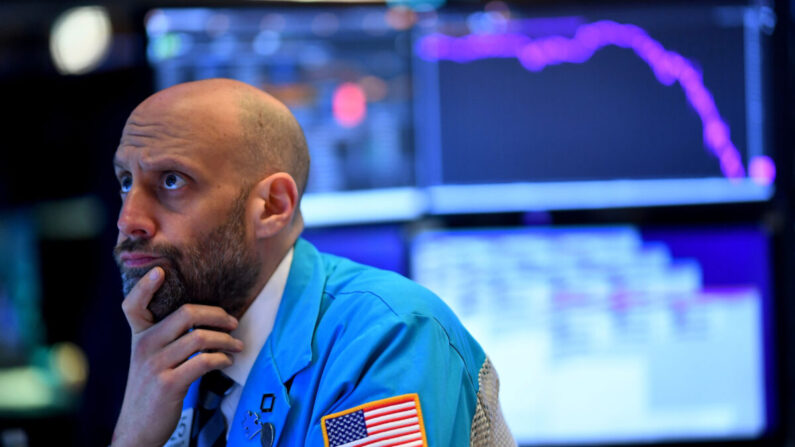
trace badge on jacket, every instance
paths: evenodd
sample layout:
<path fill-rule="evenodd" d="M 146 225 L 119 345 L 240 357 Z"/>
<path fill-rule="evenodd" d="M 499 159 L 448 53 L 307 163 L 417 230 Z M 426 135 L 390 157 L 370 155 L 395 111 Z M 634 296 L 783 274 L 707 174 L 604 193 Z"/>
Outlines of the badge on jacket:
<path fill-rule="evenodd" d="M 165 447 L 189 447 L 190 437 L 193 418 L 193 408 L 189 408 L 182 411 L 181 415 L 174 432 L 164 446 Z"/>
<path fill-rule="evenodd" d="M 413 393 L 375 401 L 339 412 L 324 416 L 321 421 L 324 439 L 326 447 L 353 446 L 387 441 L 407 446 L 427 446 L 427 441 L 418 394 Z"/>

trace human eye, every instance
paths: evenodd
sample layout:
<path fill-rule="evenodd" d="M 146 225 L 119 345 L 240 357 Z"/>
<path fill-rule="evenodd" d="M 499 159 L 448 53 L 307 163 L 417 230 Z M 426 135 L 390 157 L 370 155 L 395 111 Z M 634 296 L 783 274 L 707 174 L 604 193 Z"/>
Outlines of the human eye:
<path fill-rule="evenodd" d="M 123 194 L 129 192 L 131 188 L 133 183 L 132 178 L 129 174 L 121 174 L 118 178 L 120 186 L 120 192 Z"/>
<path fill-rule="evenodd" d="M 176 190 L 186 185 L 186 180 L 179 174 L 172 172 L 167 172 L 163 177 L 162 181 L 162 185 L 165 189 L 170 190 Z"/>

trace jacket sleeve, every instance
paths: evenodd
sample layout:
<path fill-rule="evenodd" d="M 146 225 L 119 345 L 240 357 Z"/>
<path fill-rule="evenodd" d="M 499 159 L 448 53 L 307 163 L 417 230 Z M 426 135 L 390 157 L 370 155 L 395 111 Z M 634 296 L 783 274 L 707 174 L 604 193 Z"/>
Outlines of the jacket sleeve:
<path fill-rule="evenodd" d="M 326 358 L 315 401 L 312 425 L 307 435 L 305 445 L 326 445 L 322 428 L 322 418 L 360 406 L 401 395 L 414 394 L 418 396 L 422 424 L 428 446 L 470 446 L 470 434 L 478 403 L 478 376 L 473 377 L 470 371 L 477 371 L 480 365 L 467 365 L 465 359 L 473 356 L 463 356 L 451 342 L 443 326 L 432 317 L 421 315 L 401 316 L 390 314 L 369 325 L 366 321 L 353 321 L 338 332 L 338 336 L 325 351 Z"/>

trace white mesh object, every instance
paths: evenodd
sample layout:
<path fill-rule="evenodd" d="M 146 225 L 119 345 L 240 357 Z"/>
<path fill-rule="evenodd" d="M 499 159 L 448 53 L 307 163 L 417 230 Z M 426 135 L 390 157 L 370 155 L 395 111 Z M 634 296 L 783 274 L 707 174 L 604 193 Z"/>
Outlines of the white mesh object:
<path fill-rule="evenodd" d="M 508 446 L 515 447 L 516 443 L 511 434 L 504 420 L 498 399 L 499 389 L 499 379 L 493 366 L 487 356 L 480 370 L 478 378 L 479 386 L 477 407 L 472 422 L 470 440 L 470 447 L 499 447 Z"/>

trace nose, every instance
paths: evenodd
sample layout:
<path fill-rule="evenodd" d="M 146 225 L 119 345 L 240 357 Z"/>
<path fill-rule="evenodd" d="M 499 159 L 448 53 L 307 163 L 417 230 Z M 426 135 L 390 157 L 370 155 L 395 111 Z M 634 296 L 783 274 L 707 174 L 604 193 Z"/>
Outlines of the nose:
<path fill-rule="evenodd" d="M 127 193 L 123 201 L 117 222 L 117 227 L 120 233 L 119 238 L 144 239 L 149 239 L 154 236 L 156 229 L 156 223 L 153 217 L 153 209 L 151 201 L 147 197 L 145 191 L 134 188 Z"/>

